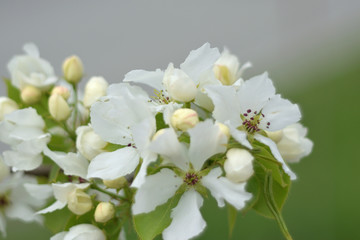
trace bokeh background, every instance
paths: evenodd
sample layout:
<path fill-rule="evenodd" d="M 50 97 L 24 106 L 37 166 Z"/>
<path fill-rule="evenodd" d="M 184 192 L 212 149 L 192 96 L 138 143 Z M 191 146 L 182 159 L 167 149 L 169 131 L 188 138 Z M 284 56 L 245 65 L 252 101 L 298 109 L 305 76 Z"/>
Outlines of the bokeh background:
<path fill-rule="evenodd" d="M 170 61 L 178 65 L 184 60 L 190 50 L 195 49 L 207 42 L 222 49 L 225 45 L 244 62 L 250 60 L 255 67 L 246 72 L 245 78 L 268 71 L 278 90 L 283 96 L 300 105 L 303 113 L 302 123 L 309 128 L 309 136 L 315 143 L 313 154 L 292 167 L 299 179 L 294 183 L 283 212 L 290 231 L 295 239 L 321 240 L 346 239 L 360 239 L 359 222 L 360 204 L 360 105 L 360 1 L 315 0 L 295 1 L 268 0 L 264 1 L 215 1 L 209 0 L 183 1 L 97 1 L 93 0 L 55 1 L 1 0 L 0 5 L 0 77 L 9 76 L 6 66 L 13 54 L 21 54 L 23 44 L 32 41 L 39 46 L 42 57 L 50 61 L 60 76 L 63 58 L 75 53 L 82 58 L 86 69 L 87 78 L 94 75 L 102 75 L 110 82 L 119 82 L 127 72 L 133 69 L 146 69 L 165 68 Z M 257 240 L 283 238 L 275 222 L 250 212 L 239 216 L 232 239 Z M 228 239 L 226 209 L 218 209 L 213 200 L 207 200 L 202 210 L 208 225 L 206 231 L 197 239 Z M 8 239 L 48 239 L 52 234 L 35 224 L 28 225 L 10 220 L 8 228 Z M 5 95 L 5 85 L 0 81 L 0 95 Z"/>

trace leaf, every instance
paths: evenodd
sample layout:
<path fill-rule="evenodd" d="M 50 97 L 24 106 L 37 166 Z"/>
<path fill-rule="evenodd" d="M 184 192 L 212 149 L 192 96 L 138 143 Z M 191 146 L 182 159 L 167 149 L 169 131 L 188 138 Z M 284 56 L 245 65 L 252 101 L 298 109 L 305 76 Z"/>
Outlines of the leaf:
<path fill-rule="evenodd" d="M 102 149 L 109 152 L 112 152 L 121 148 L 123 148 L 126 146 L 110 143 L 109 143 Z"/>
<path fill-rule="evenodd" d="M 11 80 L 9 79 L 3 78 L 4 81 L 6 85 L 7 89 L 7 94 L 9 98 L 13 100 L 20 106 L 22 105 L 21 97 L 20 94 L 20 90 L 11 84 Z"/>
<path fill-rule="evenodd" d="M 67 224 L 67 223 L 74 214 L 70 212 L 66 206 L 65 208 L 64 208 L 60 210 L 56 210 L 56 211 L 45 214 L 44 215 L 45 221 L 45 225 L 48 229 L 54 233 L 56 233 L 60 232 L 64 230 Z"/>
<path fill-rule="evenodd" d="M 162 231 L 170 225 L 172 220 L 171 217 L 171 212 L 173 208 L 177 205 L 180 199 L 186 188 L 184 183 L 177 191 L 173 197 L 168 200 L 165 204 L 159 206 L 153 211 L 149 213 L 139 214 L 134 216 L 133 218 L 135 229 L 140 239 L 145 240 L 152 240 L 158 235 L 162 233 Z"/>
<path fill-rule="evenodd" d="M 156 119 L 156 129 L 157 131 L 161 129 L 167 128 L 169 127 L 164 121 L 163 113 L 157 113 L 155 117 Z"/>
<path fill-rule="evenodd" d="M 228 219 L 229 229 L 228 228 L 229 232 L 229 239 L 231 239 L 232 235 L 235 225 L 237 217 L 237 213 L 238 213 L 236 208 L 229 204 L 227 204 Z"/>
<path fill-rule="evenodd" d="M 67 136 L 55 135 L 51 135 L 51 139 L 49 143 L 48 144 L 49 149 L 53 151 L 71 152 L 71 150 L 73 150 L 75 146 L 75 142 L 69 137 Z"/>

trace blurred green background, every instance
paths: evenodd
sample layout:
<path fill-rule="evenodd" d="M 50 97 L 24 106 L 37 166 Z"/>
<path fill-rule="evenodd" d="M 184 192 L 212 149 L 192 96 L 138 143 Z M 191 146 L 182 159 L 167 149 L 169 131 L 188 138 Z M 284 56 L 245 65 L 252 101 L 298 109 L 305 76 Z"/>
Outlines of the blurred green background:
<path fill-rule="evenodd" d="M 51 61 L 58 72 L 61 61 L 73 52 L 81 54 L 89 75 L 104 74 L 110 82 L 118 82 L 128 70 L 139 68 L 152 69 L 165 66 L 171 59 L 179 64 L 189 51 L 207 41 L 220 48 L 225 45 L 243 60 L 252 60 L 255 67 L 247 72 L 246 76 L 252 76 L 267 70 L 274 82 L 278 93 L 300 105 L 303 115 L 302 123 L 310 130 L 308 136 L 314 143 L 313 154 L 290 166 L 297 174 L 298 178 L 293 185 L 283 211 L 284 218 L 294 239 L 299 240 L 311 240 L 360 239 L 359 223 L 360 209 L 360 126 L 360 36 L 358 12 L 359 4 L 351 5 L 346 1 L 305 1 L 294 5 L 274 0 L 263 4 L 230 2 L 221 4 L 214 1 L 201 1 L 197 4 L 190 2 L 170 5 L 162 2 L 123 6 L 112 1 L 114 7 L 81 1 L 73 5 L 59 3 L 55 6 L 38 0 L 35 4 L 23 0 L 21 5 L 0 2 L 0 28 L 4 33 L 0 50 L 1 76 L 7 76 L 5 65 L 12 55 L 19 53 L 23 43 L 30 40 L 38 43 L 43 56 Z M 275 222 L 250 211 L 245 215 L 239 214 L 232 239 L 257 240 L 273 240 L 284 239 Z M 198 239 L 228 239 L 226 209 L 219 209 L 212 198 L 204 202 L 202 213 L 208 225 L 205 231 Z M 29 225 L 16 221 L 8 221 L 8 240 L 29 239 L 48 239 L 52 234 L 36 224 Z M 90 12 L 77 15 L 83 9 L 81 3 Z M 12 17 L 13 13 L 20 17 L 15 21 Z M 208 12 L 199 17 L 205 7 Z M 131 14 L 142 11 L 135 17 Z M 65 19 L 63 12 L 69 13 Z M 0 93 L 4 94 L 2 84 Z"/>

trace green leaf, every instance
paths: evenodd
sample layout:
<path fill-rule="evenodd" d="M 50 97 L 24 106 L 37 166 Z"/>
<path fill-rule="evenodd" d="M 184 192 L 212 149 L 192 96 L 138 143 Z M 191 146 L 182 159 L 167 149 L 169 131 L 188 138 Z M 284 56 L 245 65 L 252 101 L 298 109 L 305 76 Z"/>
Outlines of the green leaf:
<path fill-rule="evenodd" d="M 171 216 L 171 211 L 178 203 L 182 195 L 186 189 L 186 185 L 184 183 L 177 191 L 173 197 L 169 199 L 166 203 L 157 207 L 153 212 L 136 215 L 133 218 L 135 229 L 140 239 L 145 240 L 152 240 L 158 235 L 162 233 L 162 231 L 170 225 L 172 220 L 170 216 Z"/>
<path fill-rule="evenodd" d="M 109 143 L 102 149 L 109 152 L 112 152 L 125 147 L 126 146 L 110 143 Z"/>
<path fill-rule="evenodd" d="M 13 100 L 20 106 L 22 105 L 22 103 L 20 95 L 20 90 L 11 84 L 11 80 L 5 78 L 3 79 L 6 85 L 7 89 L 7 94 L 9 98 Z"/>
<path fill-rule="evenodd" d="M 75 143 L 72 139 L 67 136 L 55 135 L 51 135 L 51 139 L 49 143 L 48 144 L 49 149 L 56 151 L 71 152 L 75 147 Z"/>
<path fill-rule="evenodd" d="M 64 230 L 67 224 L 67 223 L 74 214 L 73 213 L 69 211 L 67 207 L 64 208 L 50 213 L 44 214 L 45 220 L 45 225 L 48 229 L 54 233 L 56 233 L 60 232 Z"/>
<path fill-rule="evenodd" d="M 232 235 L 235 225 L 237 217 L 237 213 L 238 213 L 236 208 L 229 204 L 227 204 L 228 219 L 229 229 L 228 228 L 229 232 L 229 239 L 231 239 Z"/>
<path fill-rule="evenodd" d="M 156 129 L 157 131 L 161 129 L 168 128 L 169 126 L 164 122 L 163 113 L 157 113 L 155 117 L 156 119 Z"/>

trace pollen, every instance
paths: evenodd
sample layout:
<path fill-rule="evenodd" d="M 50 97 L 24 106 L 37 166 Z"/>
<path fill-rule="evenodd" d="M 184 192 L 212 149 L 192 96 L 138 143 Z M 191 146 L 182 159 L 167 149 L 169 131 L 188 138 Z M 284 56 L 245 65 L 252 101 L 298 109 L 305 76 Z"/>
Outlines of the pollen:
<path fill-rule="evenodd" d="M 201 176 L 199 176 L 195 173 L 186 173 L 186 174 L 183 181 L 189 186 L 193 186 L 199 182 L 201 178 Z"/>
<path fill-rule="evenodd" d="M 250 109 L 248 109 L 245 113 L 241 114 L 241 119 L 243 120 L 242 124 L 245 129 L 248 133 L 253 134 L 260 131 L 261 130 L 259 127 L 259 126 L 261 122 L 265 117 L 266 116 L 262 113 L 257 111 L 253 111 Z M 266 128 L 268 129 L 270 125 L 270 121 L 266 123 Z"/>

